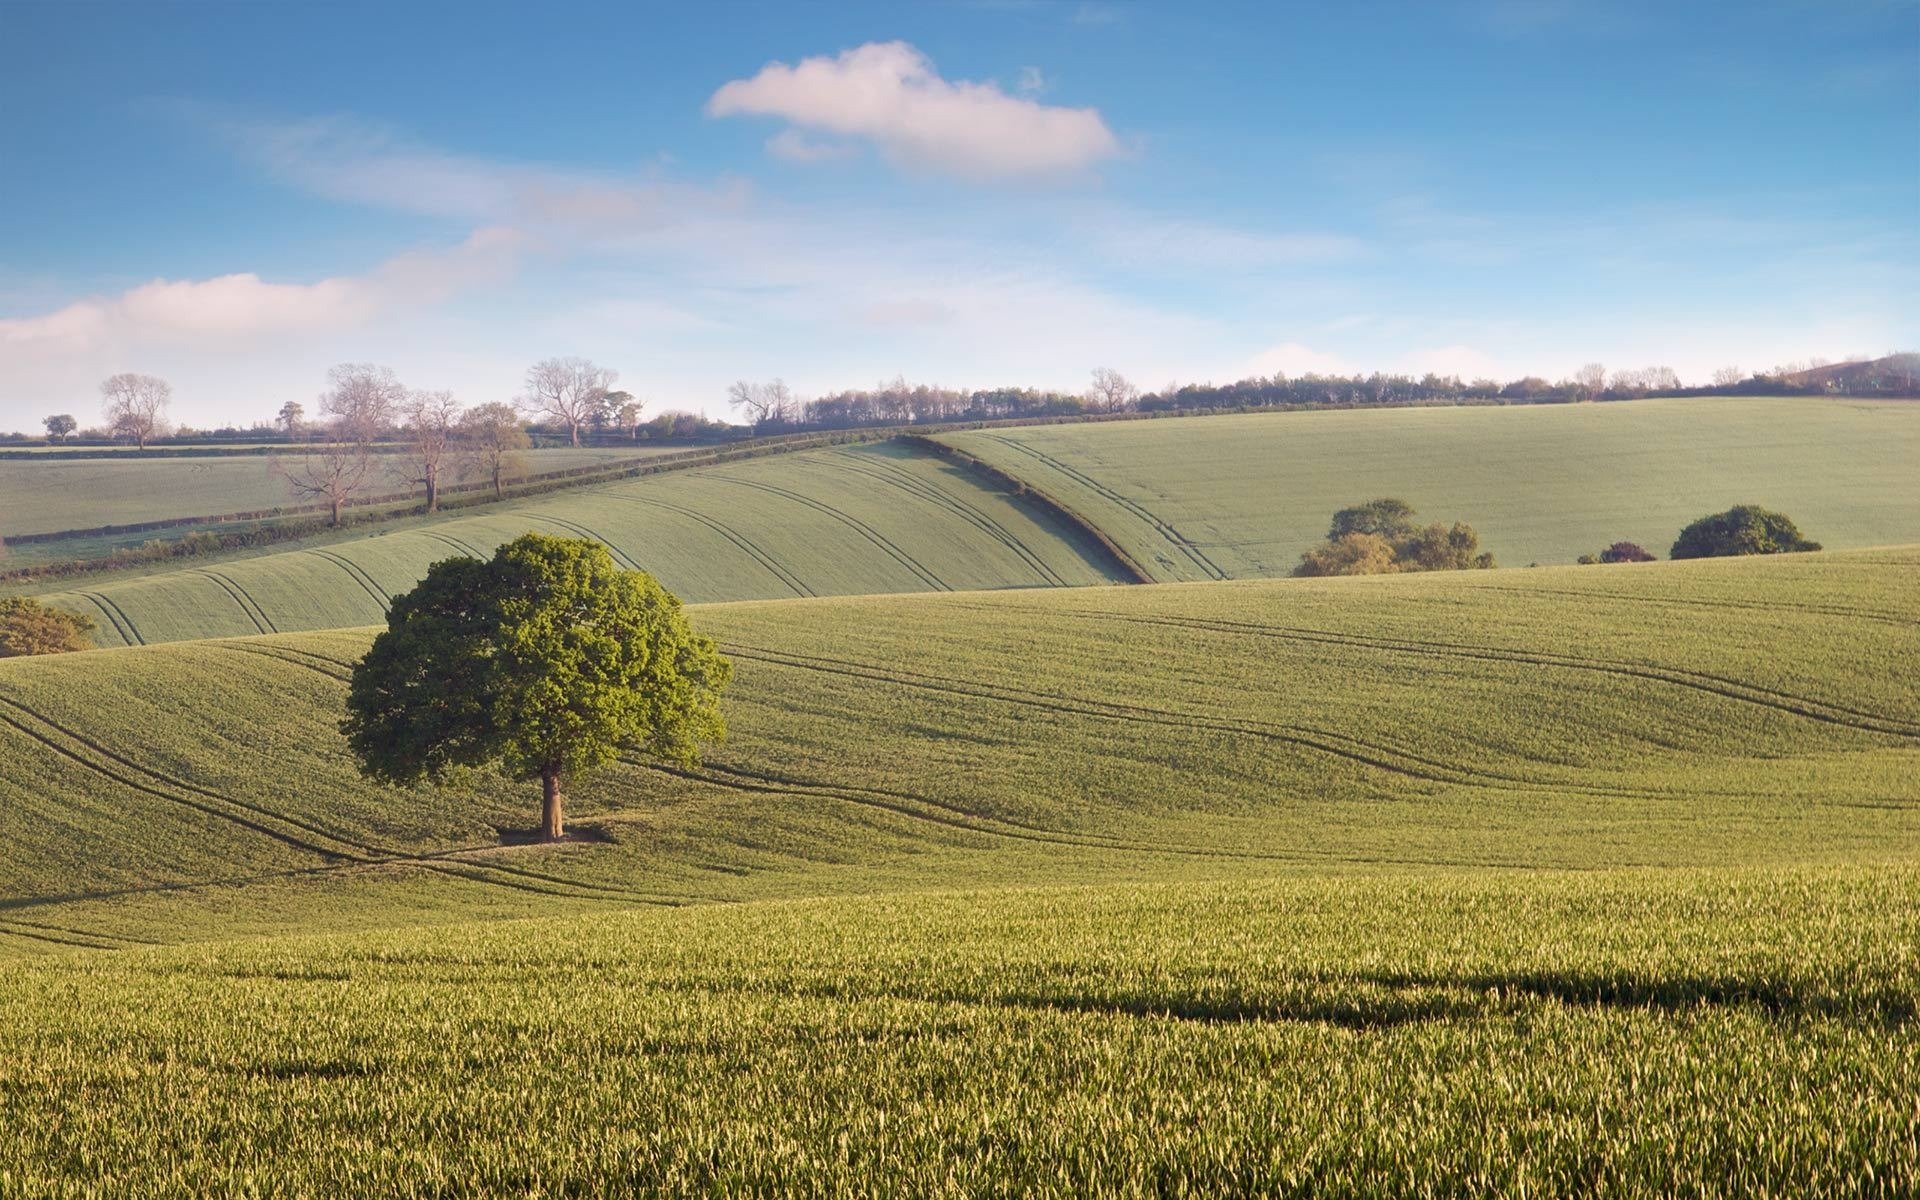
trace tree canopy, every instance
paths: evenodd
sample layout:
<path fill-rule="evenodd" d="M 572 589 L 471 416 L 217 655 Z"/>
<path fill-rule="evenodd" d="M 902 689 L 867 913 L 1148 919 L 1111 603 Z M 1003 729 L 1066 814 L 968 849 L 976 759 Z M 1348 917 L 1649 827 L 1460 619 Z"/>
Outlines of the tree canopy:
<path fill-rule="evenodd" d="M 1815 551 L 1822 549 L 1819 543 L 1804 539 L 1794 522 L 1783 514 L 1752 505 L 1740 505 L 1723 512 L 1703 517 L 1684 528 L 1670 550 L 1670 558 L 1677 559 Z"/>
<path fill-rule="evenodd" d="M 1493 554 L 1479 551 L 1477 534 L 1471 526 L 1457 521 L 1449 527 L 1437 522 L 1421 527 L 1415 521 L 1416 510 L 1407 502 L 1393 498 L 1380 498 L 1336 511 L 1325 542 L 1304 552 L 1294 576 L 1349 575 L 1492 568 Z"/>
<path fill-rule="evenodd" d="M 513 775 L 543 782 L 543 836 L 554 840 L 565 832 L 560 780 L 592 770 L 626 750 L 686 764 L 696 761 L 700 743 L 725 737 L 718 701 L 732 670 L 713 642 L 691 630 L 679 600 L 646 572 L 621 570 L 600 543 L 530 533 L 500 547 L 489 562 L 459 556 L 436 563 L 412 591 L 395 599 L 384 631 L 353 673 L 343 731 L 367 776 L 395 783 L 440 780 L 456 768 L 496 764 Z"/>
<path fill-rule="evenodd" d="M 10 657 L 61 653 L 92 648 L 90 636 L 96 624 L 88 617 L 44 604 L 28 597 L 0 597 L 0 657 Z"/>

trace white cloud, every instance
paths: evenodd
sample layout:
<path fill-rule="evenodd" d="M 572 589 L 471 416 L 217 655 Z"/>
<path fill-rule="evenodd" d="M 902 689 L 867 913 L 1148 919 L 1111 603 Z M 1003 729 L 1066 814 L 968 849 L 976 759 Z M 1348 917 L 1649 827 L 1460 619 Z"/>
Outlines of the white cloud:
<path fill-rule="evenodd" d="M 792 163 L 809 164 L 845 159 L 856 153 L 856 148 L 849 143 L 824 141 L 809 137 L 798 129 L 790 128 L 773 135 L 766 143 L 768 151 L 776 157 Z"/>
<path fill-rule="evenodd" d="M 869 43 L 832 57 L 811 57 L 794 65 L 772 62 L 751 78 L 726 83 L 708 100 L 707 113 L 717 117 L 743 115 L 779 117 L 800 128 L 873 141 L 896 164 L 977 179 L 1064 174 L 1084 170 L 1121 152 L 1119 142 L 1096 109 L 1044 105 L 1032 99 L 1007 94 L 996 83 L 943 80 L 927 57 L 905 42 Z"/>
<path fill-rule="evenodd" d="M 1351 374 L 1355 369 L 1345 360 L 1334 354 L 1317 351 L 1299 343 L 1287 342 L 1270 348 L 1254 356 L 1243 371 L 1242 376 L 1271 376 L 1277 373 L 1292 377 L 1308 374 Z"/>
<path fill-rule="evenodd" d="M 311 283 L 270 282 L 249 271 L 196 280 L 156 279 L 113 296 L 87 298 L 38 317 L 0 319 L 0 346 L 33 346 L 39 351 L 88 352 L 107 344 L 187 340 L 205 342 L 244 340 L 272 334 L 303 334 L 364 324 L 384 310 L 435 303 L 470 285 L 500 277 L 512 264 L 522 240 L 508 229 L 484 228 L 450 249 L 415 251 L 396 256 L 366 275 L 331 277 Z"/>

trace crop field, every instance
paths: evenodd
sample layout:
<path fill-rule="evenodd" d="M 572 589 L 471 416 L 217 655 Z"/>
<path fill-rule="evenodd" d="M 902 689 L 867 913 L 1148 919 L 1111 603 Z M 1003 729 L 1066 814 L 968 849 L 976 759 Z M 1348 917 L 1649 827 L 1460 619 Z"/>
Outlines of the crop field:
<path fill-rule="evenodd" d="M 938 458 L 884 444 L 808 451 L 640 478 L 486 508 L 479 514 L 412 522 L 353 540 L 132 578 L 109 576 L 90 586 L 49 594 L 47 600 L 94 618 L 102 646 L 364 625 L 381 620 L 388 598 L 411 587 L 434 561 L 461 553 L 485 558 L 498 545 L 532 528 L 566 537 L 588 536 L 606 543 L 622 566 L 643 566 L 689 601 L 1104 583 L 1113 578 L 1081 536 L 1033 503 L 992 488 Z"/>
<path fill-rule="evenodd" d="M 260 636 L 0 662 L 0 1061 L 0 1189 L 30 1194 L 630 1194 L 641 1191 L 1080 1195 L 1669 1193 L 1907 1195 L 1920 1185 L 1920 682 L 1920 553 L 1905 549 L 1604 568 L 798 600 L 700 606 L 692 616 L 737 662 L 728 742 L 690 772 L 624 764 L 570 789 L 579 841 L 551 848 L 516 844 L 537 810 L 532 788 L 479 773 L 444 791 L 390 789 L 359 780 L 331 729 L 367 630 Z"/>
<path fill-rule="evenodd" d="M 1416 506 L 1423 520 L 1467 521 L 1504 566 L 1567 563 L 1624 538 L 1663 556 L 1681 527 L 1701 515 L 1748 502 L 1789 512 L 1808 537 L 1833 548 L 1902 544 L 1920 537 L 1920 404 L 1829 399 L 1669 399 L 1573 405 L 1309 412 L 1030 427 L 941 435 L 943 440 L 1040 488 L 1101 528 L 1155 578 L 1164 582 L 1287 575 L 1339 508 L 1378 496 L 1397 496 Z"/>
<path fill-rule="evenodd" d="M 263 510 L 302 503 L 290 497 L 285 481 L 273 473 L 270 456 L 123 458 L 108 450 L 96 458 L 48 460 L 0 459 L 0 538 L 178 518 Z M 592 464 L 638 458 L 661 452 L 640 444 L 630 448 L 556 448 L 526 452 L 528 473 L 554 472 Z M 374 490 L 381 493 L 406 491 L 410 485 L 396 478 L 382 480 Z M 401 456 L 381 455 L 380 462 L 398 464 Z"/>

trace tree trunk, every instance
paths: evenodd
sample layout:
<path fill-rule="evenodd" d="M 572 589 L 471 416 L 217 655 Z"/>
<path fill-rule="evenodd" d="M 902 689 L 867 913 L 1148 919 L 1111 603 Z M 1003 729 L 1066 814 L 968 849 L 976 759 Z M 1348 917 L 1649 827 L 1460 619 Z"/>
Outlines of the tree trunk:
<path fill-rule="evenodd" d="M 571 423 L 570 428 L 571 438 L 573 447 L 578 448 L 580 444 L 579 423 Z"/>
<path fill-rule="evenodd" d="M 550 766 L 542 769 L 543 807 L 542 838 L 547 841 L 559 841 L 564 835 L 564 800 L 560 785 L 560 770 L 558 766 Z"/>
<path fill-rule="evenodd" d="M 338 498 L 331 498 L 331 514 L 330 525 L 334 527 L 339 526 L 341 519 L 341 500 Z"/>
<path fill-rule="evenodd" d="M 497 462 L 492 469 L 492 479 L 496 500 L 503 499 L 503 487 L 502 483 L 503 469 Z"/>
<path fill-rule="evenodd" d="M 437 473 L 429 471 L 425 480 L 426 492 L 426 510 L 429 515 L 437 511 L 438 491 L 437 486 Z"/>

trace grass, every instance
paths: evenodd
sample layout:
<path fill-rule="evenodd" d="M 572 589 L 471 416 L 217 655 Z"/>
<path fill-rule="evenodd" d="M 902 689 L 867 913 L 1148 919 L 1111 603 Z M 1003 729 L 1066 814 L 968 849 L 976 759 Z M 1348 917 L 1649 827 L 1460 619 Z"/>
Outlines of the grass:
<path fill-rule="evenodd" d="M 456 554 L 483 555 L 528 529 L 604 540 L 623 564 L 644 566 L 689 601 L 1098 583 L 1108 579 L 1078 538 L 1037 505 L 990 487 L 936 458 L 883 444 L 801 452 L 653 476 L 494 506 L 474 515 L 408 522 L 366 537 L 132 578 L 115 577 L 46 595 L 48 600 L 96 619 L 101 645 L 130 644 L 362 625 L 381 620 L 386 598 L 411 587 L 431 562 Z"/>
<path fill-rule="evenodd" d="M 211 514 L 256 511 L 313 502 L 291 498 L 285 481 L 275 475 L 268 456 L 139 458 L 116 461 L 110 454 L 94 459 L 35 461 L 18 459 L 0 461 L 0 537 L 83 529 Z M 657 449 L 637 445 L 631 448 L 558 448 L 526 453 L 529 473 L 550 472 L 660 453 Z M 381 482 L 374 490 L 380 493 L 407 491 L 405 483 Z"/>
<path fill-rule="evenodd" d="M 575 1196 L 678 1194 L 1006 1196 L 1449 1195 L 1910 1195 L 1920 1179 L 1913 1097 L 1920 1088 L 1920 1040 L 1912 1037 L 1920 883 L 1910 868 L 1300 880 L 1001 891 L 782 903 L 145 950 L 40 962 L 0 976 L 1 1186 L 17 1194 Z"/>
<path fill-rule="evenodd" d="M 1576 405 L 1313 412 L 1022 428 L 940 435 L 950 443 L 1041 488 L 1092 520 L 1160 581 L 1269 577 L 1289 573 L 1338 508 L 1384 494 L 1406 499 L 1428 520 L 1466 520 L 1503 564 L 1567 563 L 1619 540 L 1634 540 L 1662 556 L 1685 523 L 1739 503 L 1757 503 L 1791 514 L 1809 537 L 1835 548 L 1905 543 L 1920 538 L 1920 488 L 1913 482 L 1920 451 L 1920 404 L 1853 400 L 1701 398 Z"/>
<path fill-rule="evenodd" d="M 477 774 L 441 792 L 383 789 L 359 780 L 330 729 L 367 630 L 260 636 L 0 662 L 0 1123 L 0 1194 L 227 1195 L 913 1194 L 918 1195 L 1911 1195 L 1920 1185 L 1920 683 L 1920 550 L 1900 549 L 1739 560 L 1398 577 L 805 599 L 701 606 L 693 618 L 736 658 L 730 741 L 691 773 L 624 764 L 571 789 L 579 841 L 553 848 L 514 844 L 538 807 L 532 786 Z"/>

